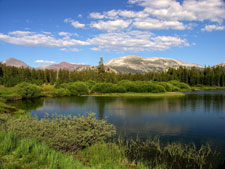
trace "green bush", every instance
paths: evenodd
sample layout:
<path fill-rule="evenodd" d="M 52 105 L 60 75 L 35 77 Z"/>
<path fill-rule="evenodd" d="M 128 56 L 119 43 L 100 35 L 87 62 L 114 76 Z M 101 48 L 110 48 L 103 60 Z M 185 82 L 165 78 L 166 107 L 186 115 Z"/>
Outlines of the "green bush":
<path fill-rule="evenodd" d="M 36 140 L 45 142 L 49 146 L 58 150 L 76 153 L 80 149 L 82 149 L 92 144 L 97 142 L 101 142 L 108 138 L 112 136 L 116 133 L 114 125 L 109 124 L 104 120 L 97 120 L 93 113 L 87 116 L 75 117 L 77 116 L 71 117 L 59 116 L 38 120 L 38 118 L 32 117 L 20 117 L 16 119 L 8 117 L 7 121 L 3 124 L 2 128 L 4 128 L 5 132 L 12 132 L 19 136 L 32 138 Z M 1 120 L 4 121 L 5 119 Z"/>
<path fill-rule="evenodd" d="M 181 90 L 179 88 L 170 83 L 166 82 L 155 82 L 158 84 L 162 86 L 166 89 L 167 92 L 175 92 Z"/>
<path fill-rule="evenodd" d="M 60 89 L 55 89 L 55 90 L 51 92 L 51 95 L 56 97 L 63 96 L 69 96 L 70 95 L 70 91 L 68 89 L 58 88 Z"/>
<path fill-rule="evenodd" d="M 126 92 L 126 88 L 122 86 L 116 85 L 115 84 L 114 91 L 116 93 L 125 93 Z"/>
<path fill-rule="evenodd" d="M 119 82 L 118 85 L 124 87 L 125 88 L 127 92 L 138 92 L 138 90 L 139 90 L 137 85 L 135 84 L 136 83 L 128 80 L 123 80 Z"/>
<path fill-rule="evenodd" d="M 183 90 L 190 90 L 191 88 L 188 84 L 174 80 L 168 82 L 175 86 Z"/>
<path fill-rule="evenodd" d="M 89 93 L 88 88 L 88 86 L 83 82 L 75 82 L 71 83 L 64 83 L 60 85 L 59 84 L 59 88 L 68 89 L 68 91 L 71 93 L 69 94 L 75 96 L 80 95 L 87 94 Z"/>
<path fill-rule="evenodd" d="M 16 86 L 17 93 L 24 98 L 37 97 L 41 96 L 41 87 L 38 86 L 34 84 L 26 83 L 28 82 L 24 82 L 22 83 L 21 83 L 17 85 Z"/>
<path fill-rule="evenodd" d="M 98 83 L 94 85 L 91 91 L 94 93 L 96 92 L 99 93 L 122 93 L 126 92 L 126 90 L 123 86 L 119 86 L 115 84 L 109 83 Z"/>
<path fill-rule="evenodd" d="M 91 90 L 96 83 L 96 82 L 92 80 L 89 80 L 85 82 L 88 87 L 89 91 L 91 91 Z"/>
<path fill-rule="evenodd" d="M 16 89 L 14 88 L 4 88 L 0 90 L 0 97 L 7 100 L 15 100 L 23 98 L 18 94 Z"/>

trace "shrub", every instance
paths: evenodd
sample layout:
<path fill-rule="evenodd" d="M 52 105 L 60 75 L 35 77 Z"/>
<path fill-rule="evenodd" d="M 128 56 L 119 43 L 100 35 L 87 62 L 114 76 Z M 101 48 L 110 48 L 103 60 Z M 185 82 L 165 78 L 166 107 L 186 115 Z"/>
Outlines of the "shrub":
<path fill-rule="evenodd" d="M 7 100 L 15 100 L 23 98 L 18 94 L 16 89 L 14 88 L 5 88 L 5 87 L 1 89 L 0 92 L 0 97 Z"/>
<path fill-rule="evenodd" d="M 172 84 L 167 82 L 158 82 L 156 83 L 162 86 L 166 89 L 167 92 L 173 92 L 181 90 L 180 89 Z"/>
<path fill-rule="evenodd" d="M 83 82 L 74 82 L 72 83 L 65 83 L 60 85 L 60 88 L 67 89 L 68 89 L 68 91 L 70 92 L 70 96 L 71 95 L 77 96 L 76 95 L 88 94 L 89 90 L 88 92 L 88 86 Z"/>
<path fill-rule="evenodd" d="M 21 83 L 16 86 L 17 92 L 18 94 L 24 98 L 36 97 L 41 96 L 41 91 L 42 91 L 40 87 L 34 84 L 26 83 L 28 82 L 25 82 Z"/>
<path fill-rule="evenodd" d="M 115 89 L 115 84 L 109 83 L 96 83 L 93 87 L 91 91 L 93 92 L 102 93 L 114 93 Z"/>
<path fill-rule="evenodd" d="M 126 92 L 126 88 L 122 86 L 116 85 L 115 84 L 114 91 L 116 93 L 125 93 Z"/>
<path fill-rule="evenodd" d="M 69 96 L 70 95 L 70 91 L 67 89 L 59 88 L 61 89 L 56 89 L 53 91 L 51 93 L 52 96 L 57 96 L 55 97 L 62 96 Z"/>
<path fill-rule="evenodd" d="M 146 82 L 148 85 L 147 92 L 154 93 L 162 93 L 166 92 L 165 88 L 163 86 L 156 84 L 155 84 L 151 82 Z"/>
<path fill-rule="evenodd" d="M 151 82 L 141 81 L 133 81 L 123 80 L 118 83 L 118 85 L 123 87 L 127 90 L 125 91 L 131 92 L 146 93 L 150 92 L 151 93 L 161 93 L 166 91 L 164 87 L 155 83 Z"/>
<path fill-rule="evenodd" d="M 138 92 L 138 86 L 135 84 L 136 83 L 128 80 L 123 80 L 119 82 L 118 85 L 124 87 L 125 88 L 127 92 Z"/>
<path fill-rule="evenodd" d="M 175 86 L 181 89 L 186 90 L 190 90 L 191 88 L 188 84 L 174 80 L 168 82 Z"/>
<path fill-rule="evenodd" d="M 3 124 L 2 128 L 7 132 L 12 132 L 19 136 L 33 138 L 39 141 L 42 141 L 53 148 L 63 151 L 71 152 L 75 153 L 80 149 L 84 148 L 94 143 L 101 142 L 108 138 L 116 134 L 115 128 L 113 125 L 109 124 L 104 120 L 97 120 L 93 113 L 87 116 L 83 116 L 77 117 L 76 116 L 72 117 L 59 116 L 38 120 L 38 118 L 32 117 L 20 117 L 16 119 L 8 117 L 7 121 Z"/>
<path fill-rule="evenodd" d="M 85 82 L 88 87 L 89 90 L 93 89 L 92 88 L 96 83 L 96 82 L 92 80 L 87 80 L 89 81 Z"/>

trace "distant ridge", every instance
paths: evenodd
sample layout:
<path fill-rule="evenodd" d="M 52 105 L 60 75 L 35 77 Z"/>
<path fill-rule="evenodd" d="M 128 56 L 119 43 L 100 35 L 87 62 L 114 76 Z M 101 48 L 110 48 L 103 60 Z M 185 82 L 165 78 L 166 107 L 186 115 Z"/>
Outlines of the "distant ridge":
<path fill-rule="evenodd" d="M 205 68 L 202 66 L 197 64 L 187 63 L 174 59 L 169 58 L 153 57 L 144 58 L 139 56 L 131 55 L 130 56 L 126 56 L 112 59 L 109 61 L 105 63 L 105 66 L 106 72 L 123 73 L 146 73 L 152 71 L 156 72 L 169 70 L 167 69 L 172 68 L 179 68 L 180 66 L 188 68 L 195 67 L 199 69 Z M 90 70 L 97 70 L 97 66 L 92 66 L 80 64 L 71 63 L 65 62 L 61 62 L 61 63 L 49 65 L 43 65 L 36 68 L 36 69 L 45 70 L 45 69 L 58 71 L 58 70 L 62 69 L 72 71 L 77 70 L 75 71 Z M 10 58 L 0 63 L 6 64 L 4 65 L 8 66 L 23 67 L 25 68 L 30 67 L 25 63 L 17 59 L 13 58 Z M 220 66 L 225 67 L 225 62 L 221 63 L 213 66 L 212 67 Z"/>
<path fill-rule="evenodd" d="M 220 66 L 225 68 L 225 62 L 221 63 L 214 66 Z"/>
<path fill-rule="evenodd" d="M 87 65 L 78 64 L 74 64 L 66 62 L 60 62 L 62 63 L 51 65 L 46 65 L 38 67 L 37 68 L 37 69 L 41 69 L 43 70 L 47 69 L 51 70 L 55 70 L 57 71 L 61 69 L 69 70 L 71 71 L 76 70 L 82 67 L 86 66 Z"/>
<path fill-rule="evenodd" d="M 22 67 L 26 68 L 29 67 L 27 64 L 21 61 L 14 58 L 10 58 L 2 62 L 4 64 L 7 66 Z"/>
<path fill-rule="evenodd" d="M 145 58 L 137 56 L 131 55 L 130 56 L 126 56 L 118 58 L 115 58 L 107 62 L 105 65 L 115 70 L 119 73 L 145 73 L 150 71 L 154 71 L 156 72 L 168 70 L 170 68 L 179 68 L 180 66 L 189 68 L 194 67 L 199 68 L 203 68 L 203 66 L 196 64 L 186 63 L 178 60 L 167 58 L 153 57 Z"/>

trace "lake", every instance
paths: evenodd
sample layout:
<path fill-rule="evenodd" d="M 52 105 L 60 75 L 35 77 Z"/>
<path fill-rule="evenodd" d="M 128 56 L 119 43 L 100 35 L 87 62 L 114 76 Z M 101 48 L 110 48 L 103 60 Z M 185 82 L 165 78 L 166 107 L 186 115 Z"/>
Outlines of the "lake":
<path fill-rule="evenodd" d="M 50 114 L 71 115 L 82 115 L 91 112 L 95 112 L 98 119 L 107 119 L 107 121 L 115 125 L 117 129 L 117 134 L 126 137 L 145 139 L 152 136 L 160 136 L 161 140 L 165 142 L 178 141 L 186 143 L 194 143 L 197 145 L 204 143 L 209 143 L 221 153 L 225 153 L 225 90 L 209 91 L 202 91 L 188 92 L 187 91 L 186 96 L 180 97 L 149 98 L 143 97 L 96 97 L 92 96 L 82 97 L 42 98 L 10 102 L 10 104 L 29 111 L 33 116 L 44 117 L 46 112 Z"/>

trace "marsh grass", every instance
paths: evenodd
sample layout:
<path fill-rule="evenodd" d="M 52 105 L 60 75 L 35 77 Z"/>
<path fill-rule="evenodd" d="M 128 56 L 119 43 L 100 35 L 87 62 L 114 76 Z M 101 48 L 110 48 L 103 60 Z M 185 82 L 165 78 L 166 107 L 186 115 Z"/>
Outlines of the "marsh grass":
<path fill-rule="evenodd" d="M 44 169 L 42 168 L 51 169 L 83 169 L 88 167 L 83 166 L 82 163 L 77 160 L 72 156 L 67 155 L 60 152 L 58 152 L 48 147 L 46 144 L 40 143 L 32 139 L 22 138 L 20 138 L 15 135 L 11 133 L 8 133 L 0 132 L 0 169 L 20 168 L 31 169 Z"/>
<path fill-rule="evenodd" d="M 148 168 L 141 163 L 139 163 L 135 164 L 134 162 L 130 162 L 126 157 L 124 150 L 117 145 L 113 143 L 97 143 L 79 152 L 78 151 L 77 157 L 85 164 L 91 167 L 91 168 L 112 169 L 130 169 L 134 168 L 139 169 L 146 169 Z"/>
<path fill-rule="evenodd" d="M 123 147 L 127 157 L 130 160 L 141 161 L 145 163 L 149 168 L 159 168 L 172 169 L 214 169 L 218 165 L 217 161 L 218 153 L 211 149 L 210 145 L 202 145 L 199 149 L 193 144 L 186 145 L 186 144 L 179 143 L 173 142 L 175 143 L 162 144 L 158 137 L 151 139 L 147 139 L 146 141 L 142 141 L 137 138 L 136 140 L 122 141 L 124 140 L 119 139 L 118 144 Z"/>

